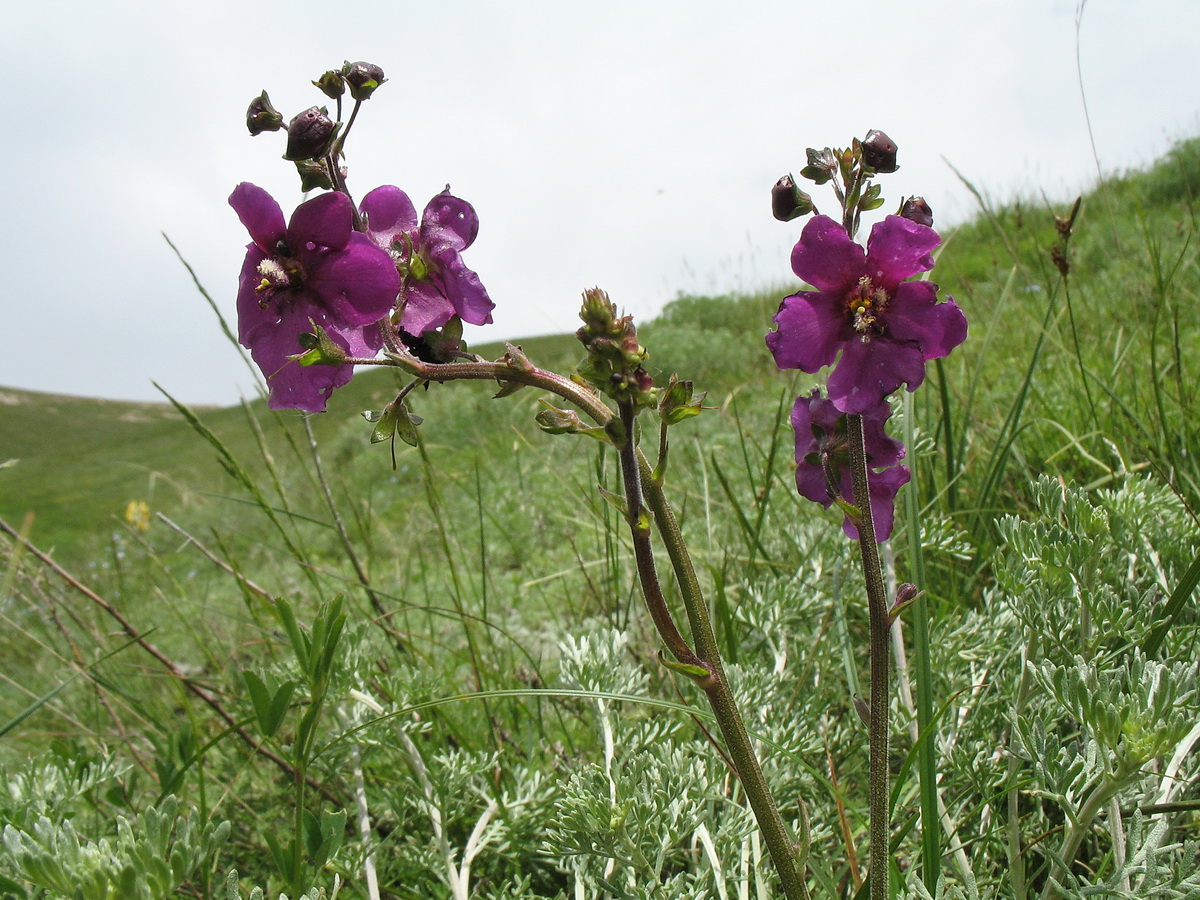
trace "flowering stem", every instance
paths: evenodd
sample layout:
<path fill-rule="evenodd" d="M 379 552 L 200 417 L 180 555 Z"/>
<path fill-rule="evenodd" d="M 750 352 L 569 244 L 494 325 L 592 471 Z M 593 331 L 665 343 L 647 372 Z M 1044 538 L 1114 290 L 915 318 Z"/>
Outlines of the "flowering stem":
<path fill-rule="evenodd" d="M 358 232 L 364 232 L 365 228 L 362 216 L 349 191 L 347 183 L 340 170 L 337 161 L 341 146 L 340 141 L 338 146 L 327 154 L 325 164 L 329 174 L 335 190 L 343 194 L 350 199 L 354 230 Z"/>
<path fill-rule="evenodd" d="M 871 511 L 868 484 L 868 471 L 862 415 L 849 415 L 847 419 L 851 471 L 854 493 L 854 502 L 860 513 L 855 522 L 858 531 L 869 607 L 870 653 L 871 678 L 869 728 L 869 875 L 871 900 L 887 900 L 890 826 L 888 771 L 889 693 L 889 626 L 886 593 Z"/>
<path fill-rule="evenodd" d="M 720 727 L 729 754 L 763 835 L 788 900 L 808 900 L 809 894 L 794 847 L 762 771 L 723 668 L 708 610 L 677 520 L 667 502 L 660 481 L 653 477 L 649 463 L 635 445 L 633 405 L 622 404 L 620 411 L 625 440 L 618 446 L 630 526 L 641 585 L 648 608 L 665 644 L 680 663 L 707 670 L 708 674 L 692 676 L 706 695 Z M 547 390 L 571 402 L 600 425 L 607 425 L 614 414 L 595 392 L 567 378 L 534 367 L 510 355 L 500 362 L 427 363 L 410 356 L 392 355 L 386 359 L 349 359 L 348 364 L 397 366 L 426 381 L 482 380 L 521 383 Z M 648 523 L 643 522 L 643 501 L 650 509 L 675 573 L 697 651 L 691 649 L 679 631 L 666 604 L 655 567 Z"/>

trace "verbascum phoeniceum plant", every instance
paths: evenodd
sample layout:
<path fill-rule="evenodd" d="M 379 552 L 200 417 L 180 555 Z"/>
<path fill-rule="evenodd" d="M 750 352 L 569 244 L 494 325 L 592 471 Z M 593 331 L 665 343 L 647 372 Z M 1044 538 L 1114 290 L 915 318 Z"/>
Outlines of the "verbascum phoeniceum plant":
<path fill-rule="evenodd" d="M 584 292 L 578 336 L 587 354 L 577 371 L 563 375 L 539 368 L 515 345 L 495 361 L 470 353 L 462 342 L 462 325 L 491 323 L 493 301 L 463 257 L 477 237 L 480 222 L 471 204 L 446 190 L 431 198 L 420 217 L 408 195 L 395 185 L 376 187 L 354 203 L 343 166 L 346 143 L 362 105 L 386 80 L 378 65 L 352 62 L 314 82 L 337 106 L 334 114 L 314 105 L 286 123 L 265 92 L 250 105 L 247 122 L 251 134 L 286 131 L 286 158 L 296 165 L 304 191 L 321 191 L 285 217 L 278 203 L 259 187 L 243 182 L 228 199 L 251 236 L 237 289 L 238 337 L 265 376 L 271 408 L 323 412 L 333 391 L 349 382 L 356 366 L 393 366 L 407 379 L 389 404 L 368 414 L 374 441 L 417 443 L 420 420 L 408 407 L 413 388 L 462 380 L 490 382 L 501 398 L 527 386 L 550 394 L 535 419 L 546 433 L 587 435 L 610 447 L 618 457 L 623 494 L 604 492 L 628 525 L 642 597 L 661 641 L 660 661 L 703 693 L 719 726 L 721 752 L 740 781 L 775 867 L 785 897 L 809 897 L 809 870 L 822 864 L 808 855 L 806 814 L 801 800 L 799 834 L 791 833 L 767 784 L 721 658 L 707 602 L 666 489 L 670 428 L 701 413 L 704 396 L 687 381 L 653 382 L 634 322 L 598 287 Z M 897 170 L 895 143 L 875 130 L 845 150 L 809 150 L 802 177 L 833 187 L 841 215 L 825 216 L 788 175 L 772 191 L 773 213 L 784 222 L 812 214 L 792 252 L 792 270 L 809 287 L 784 298 L 765 342 L 779 367 L 814 374 L 832 366 L 825 388 L 798 397 L 793 410 L 797 488 L 801 496 L 844 513 L 843 531 L 860 544 L 870 622 L 871 691 L 862 708 L 870 733 L 869 892 L 875 900 L 888 896 L 889 843 L 888 752 L 888 633 L 893 620 L 920 592 L 909 584 L 886 596 L 877 545 L 892 533 L 894 498 L 910 477 L 903 443 L 887 433 L 893 392 L 920 387 L 928 360 L 943 358 L 966 338 L 966 318 L 952 299 L 939 300 L 936 284 L 919 278 L 933 268 L 932 253 L 940 241 L 925 201 L 913 197 L 873 226 L 865 247 L 855 241 L 862 215 L 884 204 L 874 177 Z M 656 558 L 655 543 L 665 552 L 685 613 L 680 618 L 668 603 Z M 342 119 L 345 95 L 354 101 L 349 117 Z"/>

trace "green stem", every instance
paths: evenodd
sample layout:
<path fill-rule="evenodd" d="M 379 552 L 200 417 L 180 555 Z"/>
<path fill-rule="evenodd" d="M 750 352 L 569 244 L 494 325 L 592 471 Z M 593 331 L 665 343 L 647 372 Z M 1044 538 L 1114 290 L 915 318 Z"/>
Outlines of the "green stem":
<path fill-rule="evenodd" d="M 1080 809 L 1073 823 L 1065 835 L 1062 847 L 1055 862 L 1053 875 L 1048 879 L 1042 895 L 1043 900 L 1054 900 L 1062 895 L 1060 877 L 1065 879 L 1084 839 L 1091 833 L 1093 821 L 1103 808 L 1127 784 L 1128 776 L 1120 766 L 1117 771 L 1097 785 Z"/>
<path fill-rule="evenodd" d="M 890 826 L 889 803 L 888 739 L 890 699 L 889 682 L 889 636 L 888 605 L 870 505 L 868 473 L 862 415 L 847 416 L 851 471 L 854 491 L 854 502 L 860 513 L 855 523 L 858 531 L 869 609 L 871 686 L 870 692 L 869 741 L 869 806 L 870 810 L 869 875 L 871 900 L 887 900 Z"/>
<path fill-rule="evenodd" d="M 696 679 L 708 699 L 779 876 L 787 900 L 808 900 L 809 894 L 794 847 L 763 774 L 723 669 L 709 613 L 678 523 L 648 463 L 634 445 L 632 415 L 623 415 L 627 441 L 621 449 L 623 475 L 639 573 L 648 607 L 664 641 L 681 662 L 693 662 L 709 670 L 709 675 Z M 601 426 L 608 423 L 614 413 L 594 392 L 569 379 L 534 367 L 525 360 L 512 358 L 502 361 L 435 364 L 393 354 L 387 360 L 349 359 L 346 364 L 398 366 L 427 381 L 481 380 L 520 383 L 545 389 L 575 404 Z M 646 503 L 652 513 L 679 583 L 696 649 L 693 653 L 674 624 L 661 592 L 648 533 L 639 526 L 643 488 Z"/>
<path fill-rule="evenodd" d="M 632 404 L 621 404 L 620 415 L 626 439 L 618 448 L 621 465 L 627 511 L 627 521 L 631 532 L 637 569 L 644 598 L 653 621 L 665 644 L 677 660 L 688 665 L 708 668 L 692 650 L 678 629 L 667 605 L 656 570 L 650 538 L 650 524 L 643 517 L 639 456 L 634 440 L 635 414 Z"/>
<path fill-rule="evenodd" d="M 734 764 L 779 876 L 786 896 L 791 900 L 808 900 L 809 894 L 803 873 L 797 863 L 797 853 L 762 771 L 756 753 L 748 735 L 723 668 L 715 634 L 706 604 L 678 523 L 660 485 L 649 479 L 650 469 L 645 459 L 640 458 L 640 472 L 646 487 L 646 499 L 676 575 L 697 653 L 711 674 L 700 686 L 705 691 L 725 741 L 727 751 Z M 807 857 L 807 846 L 800 848 L 800 856 Z"/>

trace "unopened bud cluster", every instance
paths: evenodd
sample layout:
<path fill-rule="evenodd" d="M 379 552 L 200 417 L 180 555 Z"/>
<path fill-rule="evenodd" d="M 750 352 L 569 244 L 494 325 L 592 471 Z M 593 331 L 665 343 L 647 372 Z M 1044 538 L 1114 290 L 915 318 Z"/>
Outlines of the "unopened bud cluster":
<path fill-rule="evenodd" d="M 341 119 L 342 99 L 347 92 L 357 104 L 370 98 L 375 90 L 386 81 L 382 68 L 371 63 L 346 61 L 340 69 L 327 71 L 311 83 L 329 99 L 335 101 L 337 108 L 333 116 L 327 107 L 314 105 L 292 117 L 285 126 L 285 117 L 273 106 L 265 90 L 249 104 L 246 115 L 247 129 L 253 137 L 264 132 L 286 130 L 287 142 L 284 158 L 296 164 L 303 191 L 331 188 L 339 173 L 332 170 L 346 137 Z"/>
<path fill-rule="evenodd" d="M 877 129 L 870 129 L 863 139 L 854 139 L 850 147 L 842 149 L 827 148 L 806 150 L 806 163 L 800 172 L 801 177 L 819 185 L 831 184 L 843 211 L 843 222 L 851 236 L 856 232 L 861 213 L 880 208 L 883 204 L 880 187 L 871 181 L 876 175 L 895 173 L 898 169 L 898 146 L 887 134 Z M 772 188 L 771 197 L 772 214 L 778 220 L 787 222 L 810 213 L 819 213 L 811 197 L 797 186 L 795 178 L 789 174 L 780 178 Z M 932 214 L 922 198 L 911 198 L 898 214 L 921 224 L 932 224 Z"/>
<path fill-rule="evenodd" d="M 579 368 L 579 374 L 591 385 L 619 403 L 631 402 L 637 407 L 651 407 L 657 402 L 652 378 L 642 365 L 649 353 L 639 344 L 632 316 L 618 316 L 616 308 L 606 293 L 597 287 L 584 292 L 580 316 L 584 324 L 575 334 L 587 350 L 587 357 Z"/>

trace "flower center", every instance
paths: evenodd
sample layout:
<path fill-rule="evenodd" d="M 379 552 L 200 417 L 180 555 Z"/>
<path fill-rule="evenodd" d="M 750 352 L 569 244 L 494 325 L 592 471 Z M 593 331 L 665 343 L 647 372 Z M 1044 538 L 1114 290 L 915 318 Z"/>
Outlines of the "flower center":
<path fill-rule="evenodd" d="M 279 292 L 298 289 L 303 286 L 304 278 L 303 269 L 297 261 L 282 252 L 286 248 L 281 248 L 281 256 L 269 257 L 258 264 L 257 271 L 262 277 L 261 282 L 254 288 L 259 297 L 259 307 L 265 309 Z"/>
<path fill-rule="evenodd" d="M 853 328 L 861 337 L 862 341 L 869 341 L 872 337 L 882 334 L 883 328 L 878 316 L 886 306 L 890 298 L 884 288 L 874 286 L 870 278 L 863 275 L 847 297 L 848 309 L 852 317 Z"/>

